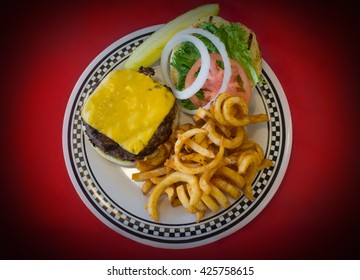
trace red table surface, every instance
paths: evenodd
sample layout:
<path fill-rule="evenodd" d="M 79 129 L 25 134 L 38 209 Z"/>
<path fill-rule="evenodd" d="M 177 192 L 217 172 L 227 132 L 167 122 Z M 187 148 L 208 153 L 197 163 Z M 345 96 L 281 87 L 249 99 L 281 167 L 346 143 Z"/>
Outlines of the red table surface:
<path fill-rule="evenodd" d="M 124 237 L 107 227 L 92 214 L 78 196 L 70 180 L 65 166 L 62 147 L 62 124 L 67 101 L 76 82 L 89 63 L 106 47 L 123 36 L 136 30 L 168 21 L 205 1 L 132 1 L 88 1 L 20 4 L 17 0 L 2 16 L 1 71 L 2 86 L 1 97 L 1 221 L 0 258 L 5 259 L 356 259 L 360 258 L 359 238 L 360 234 L 359 167 L 359 103 L 358 50 L 355 8 L 350 3 L 303 1 L 295 4 L 288 1 L 219 1 L 221 16 L 231 21 L 240 21 L 253 29 L 257 35 L 264 58 L 276 74 L 284 89 L 291 109 L 293 128 L 293 142 L 291 158 L 285 177 L 276 194 L 266 208 L 252 221 L 239 231 L 214 243 L 197 248 L 176 250 L 154 248 L 140 244 Z"/>

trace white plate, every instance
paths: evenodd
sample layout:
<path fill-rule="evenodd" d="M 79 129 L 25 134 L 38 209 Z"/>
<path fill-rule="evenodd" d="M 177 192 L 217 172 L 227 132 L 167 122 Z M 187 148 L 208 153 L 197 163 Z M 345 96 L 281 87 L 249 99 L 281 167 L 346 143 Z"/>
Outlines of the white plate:
<path fill-rule="evenodd" d="M 70 178 L 77 192 L 89 209 L 104 223 L 117 232 L 135 241 L 152 246 L 166 248 L 188 248 L 204 245 L 215 241 L 237 231 L 258 215 L 271 199 L 277 190 L 282 180 L 286 170 L 291 152 L 292 138 L 292 127 L 290 111 L 285 94 L 277 78 L 265 61 L 263 61 L 263 75 L 265 82 L 254 89 L 252 102 L 250 106 L 251 113 L 265 113 L 269 115 L 271 122 L 250 125 L 248 129 L 248 135 L 263 147 L 266 157 L 274 162 L 276 166 L 260 171 L 253 182 L 255 201 L 251 202 L 243 197 L 232 202 L 231 206 L 216 213 L 208 213 L 201 222 L 196 223 L 193 215 L 188 213 L 181 207 L 172 208 L 169 202 L 165 199 L 160 202 L 160 223 L 153 222 L 144 208 L 147 197 L 142 194 L 140 184 L 131 180 L 131 175 L 136 169 L 122 167 L 107 161 L 99 156 L 94 150 L 82 132 L 82 126 L 80 111 L 85 97 L 110 71 L 116 68 L 120 68 L 131 52 L 151 34 L 162 25 L 158 25 L 139 30 L 120 39 L 108 47 L 95 58 L 85 70 L 76 84 L 69 99 L 64 118 L 63 129 L 63 148 L 65 161 Z M 179 121 L 184 121 L 189 117 L 183 114 Z"/>

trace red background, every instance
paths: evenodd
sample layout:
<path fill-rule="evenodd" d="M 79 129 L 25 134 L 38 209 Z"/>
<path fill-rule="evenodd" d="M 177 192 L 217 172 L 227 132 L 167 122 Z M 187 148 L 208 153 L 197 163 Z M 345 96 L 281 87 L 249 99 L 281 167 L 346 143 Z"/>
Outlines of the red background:
<path fill-rule="evenodd" d="M 5 259 L 356 259 L 360 258 L 358 239 L 360 235 L 359 173 L 359 127 L 358 50 L 355 8 L 345 1 L 335 2 L 300 1 L 295 4 L 288 1 L 220 1 L 220 15 L 231 21 L 239 21 L 249 26 L 256 32 L 264 58 L 279 78 L 289 101 L 293 124 L 293 147 L 289 167 L 280 188 L 270 203 L 254 220 L 241 230 L 217 242 L 193 249 L 177 250 L 158 249 L 142 245 L 123 237 L 107 227 L 90 212 L 80 199 L 71 183 L 65 167 L 61 143 L 63 118 L 67 102 L 74 85 L 85 68 L 102 50 L 122 36 L 144 27 L 167 22 L 182 13 L 205 2 L 201 1 L 132 1 L 81 1 L 27 4 L 14 1 L 1 18 L 2 39 L 1 46 L 1 149 L 0 258 Z"/>

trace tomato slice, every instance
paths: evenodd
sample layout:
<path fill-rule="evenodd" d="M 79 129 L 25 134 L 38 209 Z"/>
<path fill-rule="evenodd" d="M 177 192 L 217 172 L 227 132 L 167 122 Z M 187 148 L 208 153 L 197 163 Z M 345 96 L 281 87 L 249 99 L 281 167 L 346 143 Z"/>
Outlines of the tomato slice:
<path fill-rule="evenodd" d="M 191 102 L 197 107 L 202 107 L 209 103 L 217 94 L 222 84 L 224 71 L 223 66 L 222 58 L 220 54 L 210 54 L 210 60 L 211 58 L 209 74 L 207 79 L 201 90 L 190 98 Z M 231 70 L 231 76 L 226 92 L 234 96 L 239 96 L 245 99 L 248 105 L 250 102 L 252 90 L 249 80 L 240 64 L 236 61 L 230 58 Z M 201 59 L 198 59 L 189 71 L 185 80 L 185 88 L 190 86 L 194 81 L 200 68 L 201 64 Z"/>

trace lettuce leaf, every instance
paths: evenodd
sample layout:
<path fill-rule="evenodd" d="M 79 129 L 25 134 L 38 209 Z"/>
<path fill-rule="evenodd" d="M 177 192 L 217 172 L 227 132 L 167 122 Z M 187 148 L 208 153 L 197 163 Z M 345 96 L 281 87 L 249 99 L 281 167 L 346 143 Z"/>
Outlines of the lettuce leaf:
<path fill-rule="evenodd" d="M 196 47 L 190 42 L 185 42 L 175 51 L 171 59 L 170 64 L 177 70 L 178 76 L 178 80 L 176 86 L 177 90 L 183 90 L 185 86 L 185 80 L 188 73 L 194 63 L 200 58 L 200 54 Z"/>

